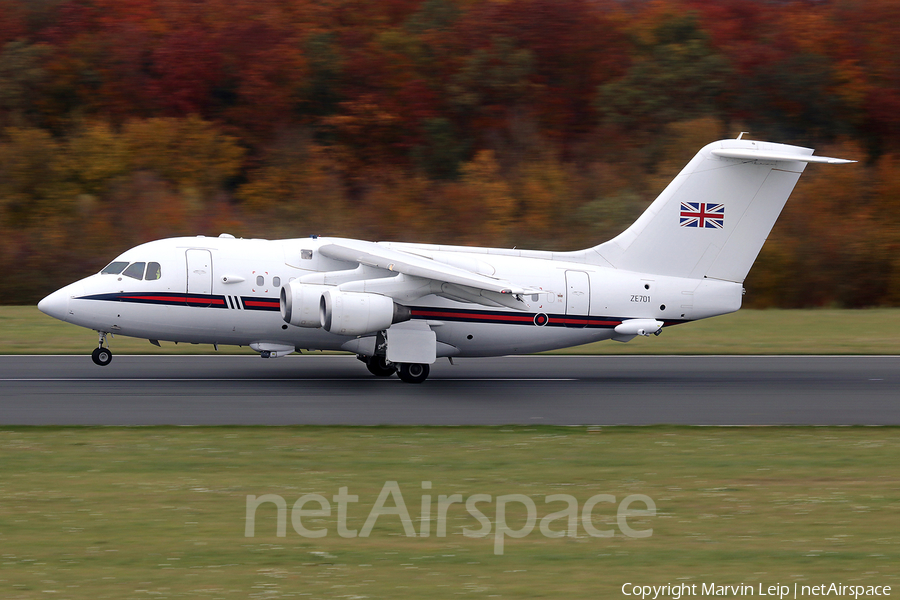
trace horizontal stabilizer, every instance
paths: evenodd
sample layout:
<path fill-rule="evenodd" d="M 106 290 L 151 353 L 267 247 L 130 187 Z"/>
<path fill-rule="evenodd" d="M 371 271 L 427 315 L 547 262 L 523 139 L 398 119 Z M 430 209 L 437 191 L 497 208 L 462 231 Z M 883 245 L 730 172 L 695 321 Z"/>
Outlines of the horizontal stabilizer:
<path fill-rule="evenodd" d="M 720 150 L 712 150 L 711 154 L 718 157 L 723 158 L 757 161 L 797 161 L 811 163 L 840 164 L 852 163 L 857 161 L 836 158 L 779 152 L 773 152 L 756 149 L 722 149 Z"/>

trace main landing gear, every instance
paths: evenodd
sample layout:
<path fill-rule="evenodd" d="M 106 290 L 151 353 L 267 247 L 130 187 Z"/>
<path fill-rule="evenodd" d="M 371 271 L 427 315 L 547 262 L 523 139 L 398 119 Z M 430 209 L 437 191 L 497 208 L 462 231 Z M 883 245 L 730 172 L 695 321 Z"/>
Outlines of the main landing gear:
<path fill-rule="evenodd" d="M 105 332 L 99 332 L 99 347 L 92 352 L 91 356 L 94 363 L 99 366 L 108 366 L 112 360 L 112 352 L 105 346 L 107 333 Z"/>
<path fill-rule="evenodd" d="M 430 368 L 428 364 L 408 363 L 401 363 L 397 374 L 401 380 L 407 383 L 421 383 L 426 380 L 430 372 Z"/>
<path fill-rule="evenodd" d="M 402 363 L 396 364 L 388 362 L 385 357 L 381 356 L 370 357 L 368 356 L 358 355 L 357 358 L 365 364 L 370 373 L 379 377 L 389 377 L 396 373 L 403 382 L 410 383 L 421 383 L 426 380 L 430 372 L 430 368 L 428 364 L 406 363 Z"/>
<path fill-rule="evenodd" d="M 365 364 L 370 373 L 379 377 L 390 377 L 398 371 L 397 366 L 387 361 L 385 357 L 374 356 L 376 357 L 359 357 Z"/>

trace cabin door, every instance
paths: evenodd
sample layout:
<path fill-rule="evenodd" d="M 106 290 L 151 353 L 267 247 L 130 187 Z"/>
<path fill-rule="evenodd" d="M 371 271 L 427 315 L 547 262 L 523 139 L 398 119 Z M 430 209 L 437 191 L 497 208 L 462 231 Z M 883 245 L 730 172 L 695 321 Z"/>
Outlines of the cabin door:
<path fill-rule="evenodd" d="M 590 313 L 590 282 L 588 273 L 580 271 L 566 271 L 566 313 L 567 317 L 588 316 Z M 584 327 L 587 323 L 587 320 L 568 323 L 569 326 L 576 327 Z"/>
<path fill-rule="evenodd" d="M 212 280 L 213 276 L 211 251 L 202 249 L 188 249 L 186 253 L 187 279 L 186 291 L 188 295 L 187 303 L 192 306 L 209 306 L 210 302 L 192 295 L 200 295 L 209 296 L 212 292 Z"/>

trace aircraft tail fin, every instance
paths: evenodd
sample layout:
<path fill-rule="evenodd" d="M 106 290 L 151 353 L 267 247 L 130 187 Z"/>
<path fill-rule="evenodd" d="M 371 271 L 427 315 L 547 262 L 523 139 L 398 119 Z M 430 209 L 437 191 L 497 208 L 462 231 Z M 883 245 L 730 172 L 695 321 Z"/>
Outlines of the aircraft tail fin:
<path fill-rule="evenodd" d="M 809 162 L 836 164 L 856 161 L 814 156 L 812 149 L 795 146 L 738 139 L 715 142 L 704 147 L 673 180 L 643 214 L 625 231 L 613 239 L 589 250 L 587 260 L 625 270 L 698 279 L 711 278 L 740 283 L 744 280 L 802 172 Z M 591 260 L 591 252 L 598 254 Z"/>

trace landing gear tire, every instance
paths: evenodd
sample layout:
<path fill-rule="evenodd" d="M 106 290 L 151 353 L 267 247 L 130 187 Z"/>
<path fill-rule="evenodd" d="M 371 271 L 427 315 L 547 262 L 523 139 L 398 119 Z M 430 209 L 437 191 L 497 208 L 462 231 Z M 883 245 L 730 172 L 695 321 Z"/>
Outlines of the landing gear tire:
<path fill-rule="evenodd" d="M 365 361 L 366 366 L 370 373 L 379 377 L 388 377 L 397 372 L 397 366 L 387 362 L 385 358 L 376 356 L 377 357 L 368 357 Z"/>
<path fill-rule="evenodd" d="M 111 351 L 107 348 L 95 348 L 91 356 L 94 363 L 99 366 L 105 366 L 109 365 L 112 360 L 112 355 Z"/>
<path fill-rule="evenodd" d="M 430 368 L 428 364 L 408 363 L 404 363 L 399 365 L 398 375 L 401 380 L 407 383 L 421 383 L 426 380 L 430 372 Z"/>

